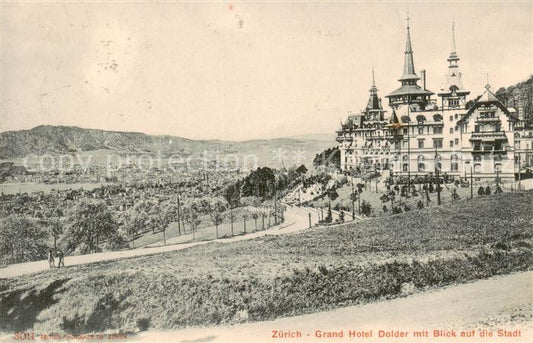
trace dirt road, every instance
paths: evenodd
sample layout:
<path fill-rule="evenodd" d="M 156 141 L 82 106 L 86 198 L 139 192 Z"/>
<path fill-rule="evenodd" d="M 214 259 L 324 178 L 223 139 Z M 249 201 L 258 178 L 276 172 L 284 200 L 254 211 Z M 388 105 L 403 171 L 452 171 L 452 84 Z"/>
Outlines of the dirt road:
<path fill-rule="evenodd" d="M 162 246 L 158 246 L 128 250 L 124 251 L 106 252 L 75 256 L 69 256 L 65 257 L 65 263 L 67 267 L 69 266 L 118 259 L 155 254 L 163 252 L 185 249 L 194 246 L 204 244 L 215 243 L 215 241 L 202 241 L 195 242 Z M 309 222 L 308 213 L 310 212 L 314 214 L 311 219 L 314 225 L 317 221 L 316 210 L 312 209 L 307 210 L 300 208 L 288 206 L 285 216 L 285 222 L 281 225 L 273 227 L 269 229 L 225 239 L 218 239 L 216 243 L 226 243 L 251 239 L 261 236 L 268 235 L 276 235 L 287 234 L 300 231 L 309 227 Z M 40 260 L 42 261 L 29 262 L 10 265 L 0 269 L 0 278 L 10 278 L 40 272 L 49 269 L 47 260 Z"/>
<path fill-rule="evenodd" d="M 359 306 L 353 306 L 330 311 L 269 321 L 236 325 L 227 327 L 193 328 L 164 332 L 145 332 L 127 339 L 132 341 L 153 342 L 277 342 L 317 342 L 321 341 L 334 342 L 466 342 L 503 342 L 510 343 L 533 342 L 531 326 L 532 294 L 532 284 L 533 272 L 529 271 L 474 282 L 416 294 L 406 297 Z M 329 338 L 320 338 L 316 336 L 319 330 L 324 337 L 324 332 L 343 332 L 343 337 Z M 434 330 L 443 330 L 443 334 L 456 334 L 458 338 L 434 338 Z M 301 335 L 301 338 L 272 338 L 273 330 L 283 334 Z M 497 337 L 498 330 L 506 330 L 510 335 L 521 335 L 513 337 Z M 363 336 L 372 334 L 372 337 L 349 337 L 349 330 L 354 330 Z M 494 337 L 480 337 L 483 327 L 493 333 Z M 427 329 L 428 337 L 414 337 L 414 331 L 425 332 Z M 393 337 L 379 337 L 379 330 L 392 333 Z M 474 337 L 460 337 L 461 332 L 470 333 L 474 330 Z M 406 332 L 406 337 L 394 337 L 395 332 Z"/>

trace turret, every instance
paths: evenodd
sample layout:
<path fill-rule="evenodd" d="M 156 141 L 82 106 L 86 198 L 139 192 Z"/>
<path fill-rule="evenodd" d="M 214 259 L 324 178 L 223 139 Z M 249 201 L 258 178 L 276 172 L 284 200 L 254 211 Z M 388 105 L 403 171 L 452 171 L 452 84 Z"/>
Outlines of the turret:
<path fill-rule="evenodd" d="M 455 28 L 455 24 L 452 22 L 451 51 L 447 61 L 449 62 L 448 71 L 446 75 L 446 81 L 444 86 L 438 96 L 442 98 L 443 108 L 455 108 L 464 107 L 466 100 L 466 96 L 471 93 L 464 89 L 462 82 L 462 73 L 460 72 L 458 64 L 459 58 L 456 51 Z"/>
<path fill-rule="evenodd" d="M 397 107 L 401 105 L 414 105 L 418 108 L 423 110 L 430 101 L 430 96 L 434 93 L 420 87 L 417 83 L 420 78 L 415 71 L 413 52 L 410 34 L 409 17 L 407 17 L 407 33 L 403 73 L 399 80 L 401 83 L 401 87 L 386 96 L 389 100 L 389 105 L 392 107 Z"/>

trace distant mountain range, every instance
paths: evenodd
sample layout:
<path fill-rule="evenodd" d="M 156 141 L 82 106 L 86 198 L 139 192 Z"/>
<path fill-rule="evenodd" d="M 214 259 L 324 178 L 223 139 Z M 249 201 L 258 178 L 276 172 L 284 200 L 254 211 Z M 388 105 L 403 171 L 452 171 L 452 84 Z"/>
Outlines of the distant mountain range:
<path fill-rule="evenodd" d="M 0 133 L 0 159 L 15 159 L 30 155 L 49 154 L 82 153 L 105 150 L 120 154 L 155 154 L 159 153 L 163 155 L 180 154 L 181 156 L 200 155 L 205 151 L 222 155 L 237 154 L 255 154 L 259 156 L 261 165 L 268 165 L 276 157 L 274 150 L 283 149 L 286 162 L 290 162 L 292 158 L 297 159 L 302 156 L 297 153 L 302 150 L 307 160 L 305 164 L 310 163 L 315 155 L 326 148 L 336 145 L 333 134 L 329 135 L 309 135 L 287 138 L 266 139 L 237 142 L 214 140 L 194 140 L 168 135 L 152 135 L 136 132 L 124 132 L 90 129 L 68 126 L 55 126 L 43 125 L 27 130 L 8 131 Z"/>

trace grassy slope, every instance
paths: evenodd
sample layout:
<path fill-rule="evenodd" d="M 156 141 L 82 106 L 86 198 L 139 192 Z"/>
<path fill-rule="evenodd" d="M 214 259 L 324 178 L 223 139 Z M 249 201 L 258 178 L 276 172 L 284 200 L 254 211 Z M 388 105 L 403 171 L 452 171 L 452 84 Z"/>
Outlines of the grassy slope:
<path fill-rule="evenodd" d="M 391 210 L 391 201 L 383 203 L 380 198 L 385 194 L 386 188 L 382 183 L 378 183 L 378 193 L 375 192 L 375 184 L 373 181 L 368 189 L 364 191 L 361 196 L 361 201 L 367 201 L 372 207 L 373 215 L 378 216 L 385 215 L 389 215 Z M 435 192 L 429 194 L 430 201 L 428 205 L 425 195 L 418 184 L 416 188 L 420 193 L 416 196 L 412 196 L 408 198 L 397 196 L 395 206 L 398 206 L 404 210 L 403 206 L 398 205 L 401 203 L 407 204 L 412 210 L 417 208 L 417 202 L 422 201 L 424 207 L 430 206 L 437 206 L 437 193 Z M 471 195 L 471 191 L 469 187 L 458 187 L 453 184 L 442 184 L 441 203 L 445 205 L 453 204 L 452 193 L 454 189 L 461 199 L 469 199 Z M 339 205 L 348 210 L 351 214 L 351 209 L 352 203 L 350 199 L 351 191 L 351 187 L 349 183 L 336 190 L 339 196 L 335 200 L 331 201 L 331 206 L 334 208 Z M 493 193 L 496 188 L 494 180 L 476 182 L 473 189 L 474 197 L 478 197 L 478 188 L 481 186 L 485 187 L 489 185 Z M 317 207 L 322 207 L 326 208 L 328 204 L 327 196 L 325 199 L 320 199 L 306 203 L 306 205 Z M 512 192 L 511 187 L 516 187 L 516 183 L 499 183 L 504 192 Z M 355 205 L 355 211 L 358 212 L 358 203 L 356 200 Z M 383 213 L 383 206 L 387 206 L 387 213 Z"/>
<path fill-rule="evenodd" d="M 13 280 L 1 281 L 0 330 L 12 331 L 32 328 L 41 331 L 86 332 L 108 330 L 132 331 L 148 328 L 174 328 L 192 325 L 209 325 L 250 320 L 261 320 L 366 302 L 386 297 L 400 296 L 410 290 L 461 282 L 513 271 L 530 269 L 533 265 L 531 248 L 533 233 L 533 193 L 520 194 L 504 194 L 461 202 L 455 206 L 432 208 L 350 224 L 308 230 L 297 235 L 276 237 L 264 237 L 256 240 L 226 244 L 211 244 L 158 255 L 54 270 Z"/>

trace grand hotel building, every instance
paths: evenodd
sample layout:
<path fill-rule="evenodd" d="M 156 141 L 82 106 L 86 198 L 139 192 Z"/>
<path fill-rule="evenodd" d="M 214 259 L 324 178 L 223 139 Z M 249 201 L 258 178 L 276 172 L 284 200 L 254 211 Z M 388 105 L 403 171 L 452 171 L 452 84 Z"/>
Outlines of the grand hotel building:
<path fill-rule="evenodd" d="M 513 179 L 520 168 L 531 166 L 533 155 L 533 129 L 526 127 L 524 119 L 519 117 L 516 110 L 503 105 L 487 85 L 483 94 L 470 108 L 466 108 L 469 91 L 464 88 L 455 43 L 455 34 L 452 26 L 452 43 L 444 89 L 434 98 L 435 93 L 426 89 L 425 70 L 419 78 L 415 71 L 409 24 L 407 34 L 403 74 L 400 79 L 401 86 L 386 96 L 391 112 L 383 109 L 373 75 L 368 104 L 360 114 L 350 114 L 337 132 L 342 170 L 349 171 L 356 168 L 361 169 L 389 170 L 398 175 L 413 177 L 433 173 L 437 170 L 454 177 L 473 177 L 477 180 L 498 177 L 505 179 Z"/>

